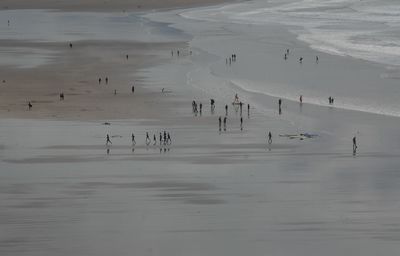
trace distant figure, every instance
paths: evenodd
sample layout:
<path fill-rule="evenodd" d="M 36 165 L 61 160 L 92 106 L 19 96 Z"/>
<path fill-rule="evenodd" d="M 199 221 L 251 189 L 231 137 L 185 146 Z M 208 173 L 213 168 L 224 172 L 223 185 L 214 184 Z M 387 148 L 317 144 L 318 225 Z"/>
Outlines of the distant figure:
<path fill-rule="evenodd" d="M 242 131 L 243 129 L 243 119 L 241 116 L 240 121 L 240 127 Z"/>
<path fill-rule="evenodd" d="M 105 83 L 108 84 L 108 77 L 105 78 Z"/>
<path fill-rule="evenodd" d="M 317 55 L 316 57 L 316 63 L 320 62 L 319 61 L 319 57 Z"/>
<path fill-rule="evenodd" d="M 282 99 L 280 98 L 279 98 L 278 102 L 279 110 L 281 107 L 282 103 Z"/>
<path fill-rule="evenodd" d="M 10 26 L 10 20 L 8 20 L 8 26 Z"/>
<path fill-rule="evenodd" d="M 165 146 L 167 142 L 167 134 L 165 130 L 164 129 L 163 140 Z"/>
<path fill-rule="evenodd" d="M 303 102 L 303 96 L 301 94 L 299 99 L 300 103 L 301 105 Z"/>
<path fill-rule="evenodd" d="M 221 122 L 222 124 L 221 115 L 218 120 L 219 120 L 219 131 L 221 131 Z"/>
<path fill-rule="evenodd" d="M 268 134 L 268 144 L 272 144 L 272 135 L 270 131 Z"/>
<path fill-rule="evenodd" d="M 299 63 L 302 63 L 303 61 L 303 57 L 300 57 L 299 59 Z"/>
<path fill-rule="evenodd" d="M 102 79 L 100 77 L 98 80 L 99 84 L 101 84 Z"/>
<path fill-rule="evenodd" d="M 239 98 L 237 93 L 236 92 L 234 99 L 235 104 L 237 102 L 239 102 Z"/>
<path fill-rule="evenodd" d="M 286 54 L 289 55 L 289 49 L 286 49 Z"/>
<path fill-rule="evenodd" d="M 224 131 L 226 131 L 227 117 L 224 117 L 224 121 L 223 119 L 224 125 Z"/>
<path fill-rule="evenodd" d="M 356 136 L 354 136 L 352 140 L 353 142 L 353 152 L 355 153 L 358 147 L 357 148 Z"/>
<path fill-rule="evenodd" d="M 29 103 L 28 101 L 28 108 L 30 111 L 33 106 L 30 101 Z"/>
<path fill-rule="evenodd" d="M 135 137 L 134 133 L 132 133 L 131 137 L 132 141 L 132 144 L 135 145 L 136 144 Z"/>
<path fill-rule="evenodd" d="M 117 90 L 115 88 L 114 93 L 115 96 L 117 94 Z"/>
<path fill-rule="evenodd" d="M 228 114 L 228 105 L 225 105 L 226 117 Z"/>
<path fill-rule="evenodd" d="M 63 99 L 64 101 L 64 93 L 62 93 L 64 92 L 60 93 L 59 97 L 61 102 Z"/>
<path fill-rule="evenodd" d="M 111 142 L 109 134 L 107 134 L 106 137 L 106 145 L 111 144 L 113 143 Z"/>
<path fill-rule="evenodd" d="M 149 136 L 148 132 L 146 132 L 146 141 L 145 139 L 146 145 L 149 145 L 151 141 L 150 137 Z"/>
<path fill-rule="evenodd" d="M 127 53 L 126 57 L 127 61 L 129 59 L 129 55 Z"/>
<path fill-rule="evenodd" d="M 161 146 L 162 143 L 162 134 L 160 131 L 159 136 L 159 142 Z"/>
<path fill-rule="evenodd" d="M 242 110 L 243 104 L 240 100 L 239 104 L 240 110 L 240 114 L 242 117 Z"/>
<path fill-rule="evenodd" d="M 133 85 L 131 88 L 132 93 L 136 92 L 135 91 L 135 87 Z"/>
<path fill-rule="evenodd" d="M 247 104 L 248 115 L 250 115 L 250 106 L 251 105 Z"/>
<path fill-rule="evenodd" d="M 72 48 L 72 43 L 69 43 L 69 47 Z"/>
<path fill-rule="evenodd" d="M 284 60 L 287 60 L 287 54 L 285 52 L 284 56 Z"/>
<path fill-rule="evenodd" d="M 199 104 L 200 112 L 200 116 L 202 113 L 202 103 Z"/>
<path fill-rule="evenodd" d="M 153 145 L 155 146 L 157 142 L 156 139 L 156 135 L 154 133 L 153 138 L 153 142 L 154 140 Z"/>
<path fill-rule="evenodd" d="M 167 138 L 167 144 L 169 145 L 173 144 L 172 143 L 171 137 L 169 132 L 168 131 Z"/>
<path fill-rule="evenodd" d="M 194 99 L 192 102 L 192 112 L 195 112 L 195 107 L 196 103 Z"/>
<path fill-rule="evenodd" d="M 162 88 L 162 93 L 164 93 L 164 88 Z"/>
<path fill-rule="evenodd" d="M 177 51 L 177 55 L 179 58 L 180 54 L 179 50 L 177 50 Z"/>

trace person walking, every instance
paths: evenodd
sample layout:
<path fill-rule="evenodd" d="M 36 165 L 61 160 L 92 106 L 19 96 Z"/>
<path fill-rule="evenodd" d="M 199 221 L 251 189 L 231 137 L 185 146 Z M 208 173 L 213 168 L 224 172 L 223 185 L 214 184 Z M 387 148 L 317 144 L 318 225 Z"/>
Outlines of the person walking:
<path fill-rule="evenodd" d="M 357 145 L 356 136 L 354 136 L 352 140 L 353 142 L 353 152 L 355 153 L 358 147 Z"/>
<path fill-rule="evenodd" d="M 227 122 L 227 117 L 224 117 L 224 121 L 223 119 L 224 125 L 224 131 L 226 131 L 227 126 L 226 128 Z"/>
<path fill-rule="evenodd" d="M 150 137 L 149 136 L 148 132 L 146 132 L 146 145 L 149 145 L 151 141 Z"/>
<path fill-rule="evenodd" d="M 132 143 L 132 145 L 136 145 L 135 136 L 133 132 L 131 135 Z"/>
<path fill-rule="evenodd" d="M 272 134 L 269 130 L 268 137 L 268 144 L 272 144 Z"/>
<path fill-rule="evenodd" d="M 113 143 L 111 142 L 109 134 L 107 134 L 106 137 L 106 145 L 111 144 Z"/>

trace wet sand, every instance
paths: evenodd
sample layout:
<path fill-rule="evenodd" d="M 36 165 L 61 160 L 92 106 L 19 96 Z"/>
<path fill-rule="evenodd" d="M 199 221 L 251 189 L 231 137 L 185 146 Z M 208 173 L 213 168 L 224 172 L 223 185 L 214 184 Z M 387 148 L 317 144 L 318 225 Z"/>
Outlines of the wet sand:
<path fill-rule="evenodd" d="M 3 0 L 0 5 L 0 8 L 7 10 L 20 9 L 56 9 L 64 11 L 101 11 L 105 12 L 116 11 L 139 11 L 153 9 L 167 9 L 198 6 L 229 2 L 226 0 L 165 0 L 161 1 L 155 0 L 115 0 L 111 1 L 91 0 L 79 0 L 63 1 L 41 0 L 33 1 L 35 2 L 24 0 Z"/>
<path fill-rule="evenodd" d="M 193 56 L 170 57 L 170 49 L 190 49 L 186 42 L 158 43 L 78 41 L 71 50 L 65 43 L 10 42 L 9 46 L 49 50 L 57 56 L 49 63 L 31 68 L 7 67 L 0 75 L 9 76 L 1 93 L 0 146 L 0 255 L 7 255 L 156 255 L 328 255 L 397 255 L 399 250 L 399 157 L 397 129 L 400 121 L 396 118 L 316 106 L 305 103 L 301 108 L 297 102 L 284 101 L 283 115 L 278 116 L 272 97 L 240 91 L 240 95 L 257 102 L 269 101 L 271 113 L 252 106 L 249 115 L 244 111 L 244 128 L 240 129 L 240 114 L 229 106 L 227 131 L 219 131 L 217 118 L 224 115 L 224 105 L 231 103 L 236 87 L 224 97 L 188 84 L 187 72 L 219 59 L 198 48 L 193 48 Z M 279 137 L 280 133 L 299 133 L 304 129 L 316 131 L 319 137 L 304 140 Z M 358 128 L 360 148 L 356 155 L 352 154 L 350 136 Z M 159 133 L 165 130 L 171 133 L 172 145 L 159 145 Z M 202 115 L 192 113 L 190 104 L 193 99 L 204 104 Z M 145 145 L 146 131 L 157 136 L 157 145 Z M 215 97 L 217 101 L 215 113 L 210 112 L 209 97 Z M 98 84 L 98 75 L 110 77 L 109 85 Z M 133 79 L 138 86 L 132 96 L 129 84 Z M 266 140 L 267 131 L 273 132 L 273 142 L 269 145 Z M 26 100 L 35 101 L 31 112 L 26 109 Z M 110 134 L 113 145 L 105 145 L 105 134 Z M 66 94 L 63 102 L 57 98 L 61 89 Z M 135 133 L 136 145 L 132 146 L 130 133 Z M 129 63 L 123 56 L 130 51 Z M 298 116 L 292 123 L 291 116 Z"/>

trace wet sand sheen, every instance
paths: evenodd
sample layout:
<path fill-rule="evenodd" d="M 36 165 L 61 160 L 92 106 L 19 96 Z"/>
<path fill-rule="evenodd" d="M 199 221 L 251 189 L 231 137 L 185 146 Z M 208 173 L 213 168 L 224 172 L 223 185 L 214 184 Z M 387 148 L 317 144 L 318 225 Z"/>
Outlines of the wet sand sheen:
<path fill-rule="evenodd" d="M 243 132 L 239 127 L 239 115 L 230 109 L 227 132 L 218 131 L 217 117 L 224 114 L 223 106 L 230 103 L 231 95 L 217 100 L 216 114 L 204 111 L 202 116 L 194 116 L 189 105 L 192 99 L 208 103 L 210 95 L 196 89 L 179 88 L 186 83 L 176 74 L 185 75 L 185 68 L 193 68 L 194 62 L 209 58 L 207 54 L 195 48 L 193 58 L 170 59 L 169 52 L 171 47 L 186 47 L 186 44 L 149 44 L 98 42 L 80 42 L 84 49 L 79 50 L 74 57 L 90 64 L 101 51 L 108 57 L 132 48 L 140 49 L 134 64 L 122 65 L 123 54 L 119 55 L 112 78 L 112 88 L 97 90 L 97 73 L 109 71 L 108 62 L 101 61 L 89 67 L 94 83 L 84 87 L 95 95 L 87 102 L 88 96 L 81 97 L 80 85 L 83 80 L 68 60 L 69 74 L 75 74 L 76 95 L 65 94 L 71 109 L 64 111 L 62 117 L 53 117 L 52 113 L 58 112 L 57 90 L 44 96 L 40 93 L 34 105 L 47 104 L 48 109 L 29 112 L 21 109 L 12 114 L 38 119 L 0 119 L 0 255 L 11 255 L 167 255 L 328 255 L 397 255 L 399 250 L 399 155 L 398 148 L 392 146 L 381 149 L 376 141 L 392 139 L 399 120 L 346 111 L 323 117 L 327 113 L 317 107 L 307 106 L 303 113 L 313 113 L 305 127 L 311 127 L 319 131 L 333 125 L 327 121 L 355 120 L 340 131 L 353 130 L 353 126 L 362 128 L 360 152 L 353 157 L 350 141 L 335 134 L 321 132 L 317 138 L 308 140 L 295 140 L 279 137 L 280 133 L 297 133 L 299 128 L 285 119 L 287 112 L 298 110 L 291 104 L 282 116 L 275 115 L 269 116 L 252 107 L 250 117 L 245 119 Z M 139 90 L 133 98 L 128 89 L 117 101 L 112 97 L 112 89 L 124 90 L 131 73 L 141 69 L 147 53 L 153 58 L 145 64 L 151 66 L 161 56 L 163 65 L 159 69 L 172 70 L 174 84 L 163 72 L 161 83 L 150 68 L 143 70 Z M 165 130 L 172 134 L 173 142 L 171 146 L 144 146 L 145 133 L 156 134 Z M 43 72 L 58 70 L 66 63 L 61 62 L 51 67 L 16 72 L 42 77 Z M 88 111 L 77 119 L 75 109 L 80 107 L 80 101 Z M 266 132 L 270 129 L 274 135 L 271 146 L 266 143 Z M 97 107 L 99 97 L 106 108 L 93 110 L 86 105 Z M 105 146 L 105 134 L 111 134 L 113 145 Z M 133 131 L 138 144 L 133 148 L 129 137 Z M 76 120 L 67 122 L 44 120 L 40 118 Z M 172 93 L 160 94 L 161 87 L 167 87 Z M 381 130 L 383 135 L 365 139 Z M 112 117 L 133 119 L 109 121 Z M 86 52 L 94 44 L 94 53 Z M 373 118 L 377 124 L 371 124 L 368 118 Z M 57 44 L 42 47 L 63 47 Z M 137 120 L 150 117 L 154 120 Z M 112 125 L 102 125 L 106 120 Z"/>

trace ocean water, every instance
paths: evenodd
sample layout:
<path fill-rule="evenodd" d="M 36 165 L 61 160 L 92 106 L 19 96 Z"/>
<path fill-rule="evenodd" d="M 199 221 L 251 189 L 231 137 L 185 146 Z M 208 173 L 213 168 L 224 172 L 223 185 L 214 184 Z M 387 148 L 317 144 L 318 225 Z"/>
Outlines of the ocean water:
<path fill-rule="evenodd" d="M 185 12 L 181 14 L 185 18 L 244 24 L 251 24 L 264 25 L 273 22 L 293 26 L 290 30 L 297 34 L 299 40 L 306 42 L 313 48 L 327 53 L 353 57 L 391 65 L 400 65 L 400 2 L 391 0 L 369 0 L 365 1 L 353 0 L 302 0 L 300 1 L 253 1 L 245 3 Z"/>
<path fill-rule="evenodd" d="M 180 29 L 192 36 L 191 46 L 219 57 L 220 61 L 210 61 L 208 65 L 202 64 L 188 77 L 188 83 L 213 93 L 219 92 L 220 97 L 233 97 L 232 89 L 241 93 L 247 100 L 251 94 L 261 94 L 293 101 L 297 101 L 302 94 L 305 102 L 316 105 L 329 106 L 327 99 L 330 95 L 336 99 L 334 107 L 339 108 L 400 117 L 400 107 L 398 100 L 400 93 L 400 1 L 321 0 L 261 1 L 256 0 L 242 3 L 228 4 L 211 7 L 190 9 L 169 13 L 159 13 L 147 15 L 151 19 L 171 23 L 171 27 Z M 237 53 L 239 60 L 230 67 L 225 67 L 225 60 L 231 53 Z M 270 109 L 263 102 L 251 102 L 267 113 Z M 291 49 L 288 61 L 283 60 L 284 50 Z M 298 61 L 300 57 L 305 58 L 301 66 Z M 319 55 L 319 63 L 315 61 L 315 55 Z"/>

